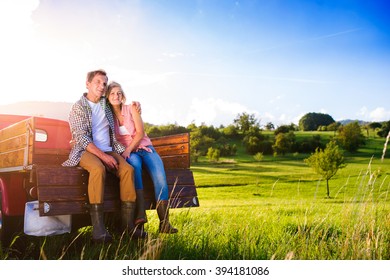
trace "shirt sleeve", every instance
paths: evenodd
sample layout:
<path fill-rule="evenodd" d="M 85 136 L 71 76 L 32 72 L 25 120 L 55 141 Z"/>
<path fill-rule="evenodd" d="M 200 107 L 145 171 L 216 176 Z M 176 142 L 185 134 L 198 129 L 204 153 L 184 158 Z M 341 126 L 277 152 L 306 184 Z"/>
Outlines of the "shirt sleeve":
<path fill-rule="evenodd" d="M 84 149 L 91 143 L 93 142 L 92 135 L 92 129 L 87 112 L 84 110 L 82 105 L 76 103 L 72 107 L 69 117 L 69 122 L 72 135 L 75 144 Z"/>

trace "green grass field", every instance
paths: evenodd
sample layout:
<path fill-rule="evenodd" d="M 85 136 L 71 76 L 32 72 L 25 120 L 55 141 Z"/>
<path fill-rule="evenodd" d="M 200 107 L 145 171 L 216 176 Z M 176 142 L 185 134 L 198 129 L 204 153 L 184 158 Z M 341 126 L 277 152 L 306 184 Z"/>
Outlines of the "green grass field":
<path fill-rule="evenodd" d="M 150 235 L 147 241 L 135 242 L 116 234 L 113 244 L 96 246 L 90 242 L 90 228 L 84 228 L 80 232 L 50 237 L 27 237 L 24 241 L 24 252 L 16 246 L 0 252 L 1 259 L 191 259 L 214 260 L 247 259 L 257 259 L 340 260 L 367 260 L 390 259 L 390 208 L 389 204 L 390 170 L 390 155 L 381 162 L 384 139 L 371 138 L 365 147 L 355 154 L 345 154 L 347 167 L 340 170 L 330 181 L 330 198 L 326 198 L 326 182 L 321 180 L 303 161 L 308 155 L 287 155 L 283 157 L 264 156 L 263 161 L 257 162 L 251 156 L 243 154 L 240 147 L 237 157 L 223 158 L 217 163 L 210 163 L 204 158 L 192 166 L 201 207 L 171 210 L 171 221 L 180 231 L 175 235 L 157 235 L 157 216 L 154 211 L 148 211 L 149 221 L 146 228 Z"/>

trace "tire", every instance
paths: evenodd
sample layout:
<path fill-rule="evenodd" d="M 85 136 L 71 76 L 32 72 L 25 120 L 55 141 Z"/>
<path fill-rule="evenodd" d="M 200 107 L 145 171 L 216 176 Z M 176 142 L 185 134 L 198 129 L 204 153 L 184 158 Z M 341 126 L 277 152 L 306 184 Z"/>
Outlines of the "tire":
<path fill-rule="evenodd" d="M 17 216 L 13 217 L 5 215 L 2 203 L 2 200 L 3 196 L 1 190 L 0 191 L 0 242 L 2 247 L 5 248 L 9 246 L 15 236 L 23 231 L 23 216 Z"/>
<path fill-rule="evenodd" d="M 2 193 L 0 189 L 0 242 L 2 246 L 9 242 L 6 237 L 5 225 L 4 221 L 4 217 L 5 217 L 3 213 L 4 213 L 3 209 L 2 196 L 3 198 Z"/>

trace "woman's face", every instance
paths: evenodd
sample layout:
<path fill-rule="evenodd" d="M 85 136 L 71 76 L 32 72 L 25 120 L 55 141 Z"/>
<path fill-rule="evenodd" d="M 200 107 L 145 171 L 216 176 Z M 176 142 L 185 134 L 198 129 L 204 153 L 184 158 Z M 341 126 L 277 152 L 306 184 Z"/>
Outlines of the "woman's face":
<path fill-rule="evenodd" d="M 115 105 L 120 105 L 122 103 L 123 97 L 123 93 L 121 88 L 119 87 L 115 87 L 113 88 L 112 88 L 109 94 L 108 99 L 110 103 L 110 104 Z"/>

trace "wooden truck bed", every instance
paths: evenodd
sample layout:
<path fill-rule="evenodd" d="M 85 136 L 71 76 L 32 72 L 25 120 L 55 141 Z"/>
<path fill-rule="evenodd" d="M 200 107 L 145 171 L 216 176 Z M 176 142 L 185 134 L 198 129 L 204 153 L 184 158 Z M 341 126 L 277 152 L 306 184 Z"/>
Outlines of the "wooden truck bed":
<path fill-rule="evenodd" d="M 80 167 L 64 167 L 60 165 L 67 159 L 70 151 L 69 142 L 71 138 L 68 123 L 63 121 L 34 117 L 30 117 L 0 130 L 0 174 L 18 174 L 25 178 L 24 187 L 29 195 L 28 200 L 38 199 L 39 203 L 39 211 L 41 216 L 46 216 L 72 214 L 82 214 L 88 212 L 88 198 L 87 193 L 88 173 Z M 163 160 L 167 176 L 170 196 L 170 204 L 171 208 L 192 207 L 199 206 L 194 178 L 190 166 L 190 152 L 189 133 L 161 137 L 152 139 L 153 145 Z M 109 174 L 106 181 L 104 206 L 106 211 L 110 212 L 119 209 L 119 190 L 117 177 Z M 144 188 L 146 209 L 151 209 L 155 207 L 154 191 L 150 177 L 144 172 Z"/>

